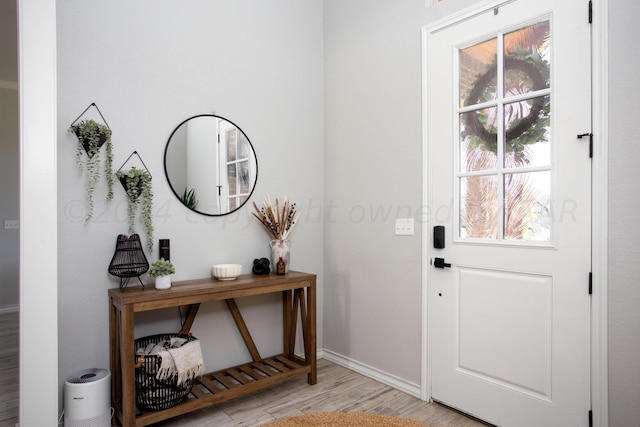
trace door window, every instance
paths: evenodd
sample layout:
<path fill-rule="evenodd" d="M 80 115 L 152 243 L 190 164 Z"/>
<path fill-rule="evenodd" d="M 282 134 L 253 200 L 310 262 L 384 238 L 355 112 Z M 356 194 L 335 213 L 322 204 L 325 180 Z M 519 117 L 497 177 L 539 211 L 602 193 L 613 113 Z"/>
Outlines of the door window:
<path fill-rule="evenodd" d="M 549 20 L 501 34 L 471 46 L 460 48 L 458 52 L 458 100 L 457 187 L 458 237 L 468 240 L 503 242 L 507 241 L 551 242 L 551 199 L 552 157 L 550 124 L 551 116 L 550 56 L 551 44 Z"/>
<path fill-rule="evenodd" d="M 246 202 L 252 190 L 250 176 L 250 160 L 251 148 L 248 140 L 243 133 L 234 128 L 227 131 L 227 177 L 229 185 L 228 197 L 228 205 L 230 210 L 234 210 Z"/>

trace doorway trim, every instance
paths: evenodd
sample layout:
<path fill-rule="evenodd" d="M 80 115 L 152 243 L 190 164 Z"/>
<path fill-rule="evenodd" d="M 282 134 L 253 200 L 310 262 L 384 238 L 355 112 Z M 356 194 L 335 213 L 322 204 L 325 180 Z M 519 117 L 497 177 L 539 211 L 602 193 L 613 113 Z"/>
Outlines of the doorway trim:
<path fill-rule="evenodd" d="M 607 332 L 608 258 L 607 254 L 608 228 L 608 56 L 608 0 L 601 0 L 592 4 L 593 20 L 591 29 L 592 45 L 592 132 L 594 136 L 594 155 L 592 161 L 592 244 L 591 351 L 591 394 L 593 426 L 600 427 L 608 427 L 608 341 Z M 428 268 L 431 255 L 429 217 L 429 186 L 427 182 L 429 154 L 428 150 L 426 109 L 423 108 L 422 127 L 423 169 L 422 196 L 423 216 L 421 220 L 423 225 L 422 231 L 422 332 L 421 381 L 420 397 L 424 400 L 431 400 L 431 353 L 432 349 L 430 327 Z M 422 65 L 423 105 L 427 98 L 426 63 L 424 52 L 429 34 L 497 6 L 512 0 L 488 0 L 461 10 L 422 27 Z M 585 0 L 585 20 L 587 7 L 590 2 Z"/>
<path fill-rule="evenodd" d="M 59 418 L 59 398 L 61 391 L 58 375 L 58 367 L 57 204 L 57 143 L 56 0 L 18 0 L 18 25 L 20 144 L 20 267 L 19 420 L 20 426 L 53 425 Z M 47 357 L 40 357 L 43 348 L 48 349 Z"/>

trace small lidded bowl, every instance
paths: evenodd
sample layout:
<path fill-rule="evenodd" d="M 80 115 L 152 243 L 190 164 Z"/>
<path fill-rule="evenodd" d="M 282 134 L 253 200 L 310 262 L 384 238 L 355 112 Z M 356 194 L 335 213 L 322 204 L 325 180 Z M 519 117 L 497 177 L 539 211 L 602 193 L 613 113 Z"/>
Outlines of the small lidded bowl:
<path fill-rule="evenodd" d="M 237 279 L 242 272 L 242 264 L 217 264 L 212 266 L 211 270 L 212 276 L 220 280 L 232 280 Z"/>

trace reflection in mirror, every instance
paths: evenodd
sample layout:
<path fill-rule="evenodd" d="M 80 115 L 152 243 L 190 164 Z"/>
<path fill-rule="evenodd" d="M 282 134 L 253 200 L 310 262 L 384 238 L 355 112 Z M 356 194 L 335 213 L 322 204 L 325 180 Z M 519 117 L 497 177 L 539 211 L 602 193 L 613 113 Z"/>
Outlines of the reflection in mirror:
<path fill-rule="evenodd" d="M 230 213 L 241 207 L 249 198 L 254 189 L 257 177 L 257 161 L 253 147 L 244 132 L 231 121 L 215 115 L 199 115 L 190 118 L 179 124 L 170 136 L 165 149 L 164 165 L 166 177 L 173 192 L 183 204 L 193 211 L 209 216 L 224 215 Z"/>

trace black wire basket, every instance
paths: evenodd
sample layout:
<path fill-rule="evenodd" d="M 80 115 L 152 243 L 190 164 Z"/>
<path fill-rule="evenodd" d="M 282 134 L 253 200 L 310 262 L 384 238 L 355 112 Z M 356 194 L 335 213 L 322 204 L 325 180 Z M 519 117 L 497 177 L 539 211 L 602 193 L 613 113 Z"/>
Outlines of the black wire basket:
<path fill-rule="evenodd" d="M 160 410 L 167 409 L 181 403 L 186 396 L 190 393 L 193 386 L 193 379 L 190 379 L 177 386 L 177 375 L 171 378 L 160 380 L 156 378 L 157 371 L 161 368 L 161 357 L 154 355 L 149 355 L 143 356 L 135 354 L 135 361 L 136 365 L 135 374 L 136 404 L 139 409 L 148 410 Z M 179 336 L 178 334 L 159 334 L 136 339 L 134 342 L 134 349 L 145 348 L 152 343 L 156 344 Z M 196 339 L 195 337 L 180 336 L 187 339 L 185 344 Z"/>

